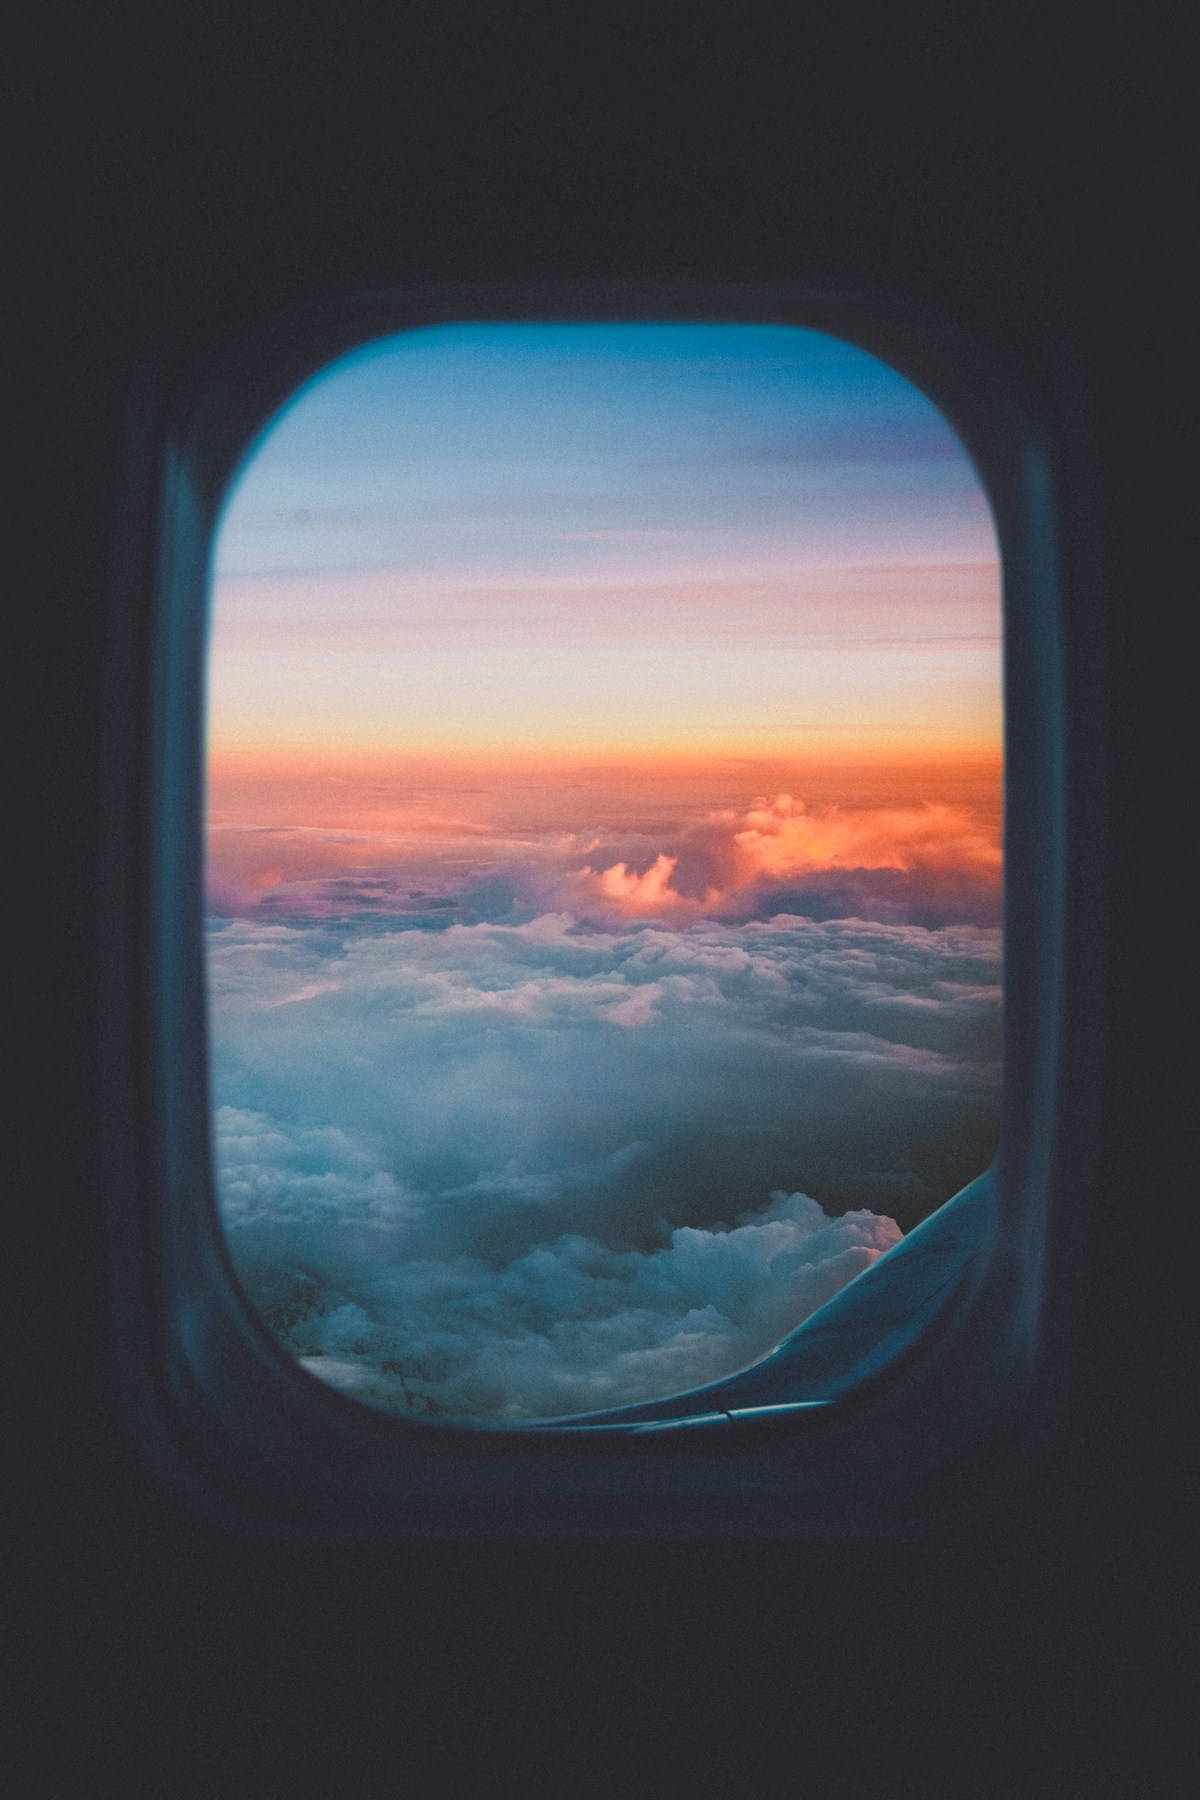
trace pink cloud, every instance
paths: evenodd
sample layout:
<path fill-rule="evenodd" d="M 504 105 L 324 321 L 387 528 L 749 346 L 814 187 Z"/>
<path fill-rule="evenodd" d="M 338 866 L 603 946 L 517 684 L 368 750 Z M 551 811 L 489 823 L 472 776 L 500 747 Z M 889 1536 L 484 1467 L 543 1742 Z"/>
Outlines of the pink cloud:
<path fill-rule="evenodd" d="M 713 812 L 682 833 L 671 855 L 662 850 L 641 874 L 625 860 L 595 869 L 590 865 L 567 879 L 565 899 L 628 917 L 662 914 L 683 917 L 735 908 L 739 899 L 769 886 L 823 872 L 859 870 L 964 874 L 999 885 L 1003 853 L 993 833 L 981 826 L 968 808 L 930 801 L 916 806 L 844 810 L 836 806 L 810 811 L 804 801 L 782 792 L 771 799 L 757 795 L 743 812 L 731 808 Z"/>
<path fill-rule="evenodd" d="M 599 893 L 625 913 L 639 913 L 679 904 L 681 897 L 670 885 L 679 859 L 660 853 L 647 871 L 641 876 L 630 870 L 625 862 L 618 862 L 594 876 L 590 866 L 583 871 L 580 878 L 584 884 L 590 876 L 596 881 Z"/>
<path fill-rule="evenodd" d="M 769 788 L 701 810 L 689 793 L 659 794 L 651 781 L 561 783 L 562 790 L 500 776 L 454 795 L 416 789 L 365 796 L 351 785 L 319 797 L 303 781 L 275 796 L 252 791 L 241 808 L 226 803 L 209 822 L 207 879 L 210 901 L 219 913 L 347 917 L 362 912 L 465 918 L 527 918 L 554 911 L 604 927 L 635 917 L 682 925 L 705 915 L 734 920 L 786 909 L 801 914 L 995 922 L 1002 866 L 996 786 L 946 793 L 936 772 L 897 794 L 897 784 L 846 784 L 851 800 L 830 800 L 828 784 L 807 799 Z"/>

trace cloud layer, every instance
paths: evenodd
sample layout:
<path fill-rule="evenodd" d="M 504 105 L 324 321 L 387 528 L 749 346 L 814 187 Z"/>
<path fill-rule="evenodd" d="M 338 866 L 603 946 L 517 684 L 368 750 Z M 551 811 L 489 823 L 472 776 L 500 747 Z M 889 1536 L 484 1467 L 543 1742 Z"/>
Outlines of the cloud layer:
<path fill-rule="evenodd" d="M 404 831 L 224 826 L 210 833 L 209 890 L 214 909 L 228 916 L 341 917 L 364 911 L 423 919 L 524 922 L 550 911 L 610 927 L 643 918 L 683 925 L 694 919 L 767 919 L 785 910 L 817 918 L 858 917 L 933 926 L 955 923 L 998 924 L 1002 854 L 996 831 L 967 806 L 938 802 L 866 807 L 813 806 L 787 792 L 655 826 L 642 823 L 592 832 L 501 829 L 467 817 L 415 816 Z"/>
<path fill-rule="evenodd" d="M 812 811 L 803 800 L 784 793 L 753 798 L 746 810 L 720 809 L 681 832 L 670 854 L 660 851 L 651 865 L 640 872 L 623 861 L 604 867 L 587 866 L 567 889 L 582 915 L 685 918 L 706 915 L 729 917 L 779 910 L 781 889 L 818 894 L 846 876 L 856 877 L 865 893 L 874 887 L 881 899 L 889 884 L 871 880 L 881 874 L 912 878 L 899 886 L 953 906 L 967 888 L 996 902 L 1002 862 L 1001 848 L 965 808 L 942 804 L 848 810 L 832 807 Z"/>
<path fill-rule="evenodd" d="M 806 1195 L 779 1192 L 762 1211 L 724 1231 L 677 1227 L 662 1248 L 648 1252 L 616 1250 L 595 1239 L 571 1233 L 538 1245 L 499 1268 L 465 1255 L 442 1261 L 366 1254 L 371 1240 L 288 1233 L 288 1259 L 239 1246 L 244 1279 L 278 1338 L 315 1374 L 359 1398 L 412 1415 L 513 1419 L 551 1417 L 663 1396 L 729 1373 L 755 1360 L 900 1238 L 895 1222 L 860 1210 L 832 1220 Z"/>
<path fill-rule="evenodd" d="M 999 1092 L 999 934 L 973 924 L 939 928 L 797 917 L 596 928 L 560 912 L 519 923 L 397 929 L 394 919 L 280 924 L 242 918 L 213 923 L 209 958 L 219 1195 L 231 1249 L 248 1291 L 282 1339 L 326 1378 L 381 1404 L 451 1416 L 538 1417 L 653 1397 L 745 1366 L 868 1264 L 913 1223 L 980 1170 L 994 1147 Z"/>

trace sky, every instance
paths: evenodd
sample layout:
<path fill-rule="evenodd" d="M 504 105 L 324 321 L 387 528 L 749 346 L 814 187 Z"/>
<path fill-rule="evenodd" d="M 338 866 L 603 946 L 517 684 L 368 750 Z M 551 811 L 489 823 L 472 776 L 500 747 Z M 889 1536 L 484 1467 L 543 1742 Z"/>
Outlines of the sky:
<path fill-rule="evenodd" d="M 999 737 L 997 557 L 988 506 L 969 462 L 938 410 L 880 361 L 824 335 L 777 326 L 448 326 L 406 334 L 351 356 L 302 392 L 257 447 L 232 493 L 218 537 L 210 728 L 212 751 L 326 751 L 527 758 L 795 754 L 994 753 Z"/>
<path fill-rule="evenodd" d="M 540 1418 L 672 1393 L 747 1365 L 985 1166 L 995 1145 L 999 1096 L 1001 793 L 1000 570 L 988 504 L 964 450 L 931 402 L 874 357 L 822 334 L 780 326 L 532 325 L 443 326 L 382 340 L 315 377 L 252 445 L 228 496 L 215 545 L 208 681 L 209 1019 L 218 1195 L 230 1248 L 252 1303 L 309 1370 L 370 1403 L 429 1417 Z"/>

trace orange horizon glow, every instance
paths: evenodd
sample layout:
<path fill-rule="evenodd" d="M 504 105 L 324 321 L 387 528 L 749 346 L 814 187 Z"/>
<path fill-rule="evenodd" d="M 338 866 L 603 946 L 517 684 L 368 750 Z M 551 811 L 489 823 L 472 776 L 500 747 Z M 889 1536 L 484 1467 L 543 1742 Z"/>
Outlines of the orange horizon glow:
<path fill-rule="evenodd" d="M 218 580 L 215 592 L 207 720 L 213 753 L 458 756 L 610 760 L 721 756 L 974 755 L 997 747 L 1001 736 L 999 567 L 995 557 L 981 561 L 736 571 L 701 579 L 693 570 L 648 579 L 631 564 L 623 581 L 535 577 L 477 586 L 463 577 L 433 581 L 384 570 Z"/>
<path fill-rule="evenodd" d="M 627 770 L 639 785 L 659 779 L 722 780 L 738 771 L 771 768 L 799 772 L 823 782 L 829 772 L 890 770 L 901 785 L 920 771 L 1001 773 L 1004 753 L 998 736 L 980 733 L 959 738 L 947 732 L 909 738 L 861 733 L 848 742 L 846 737 L 821 740 L 806 736 L 804 749 L 758 748 L 743 741 L 664 746 L 656 742 L 561 743 L 532 746 L 514 742 L 512 736 L 479 746 L 475 743 L 395 745 L 342 739 L 333 744 L 313 735 L 231 742 L 210 738 L 206 760 L 210 791 L 244 784 L 285 785 L 307 781 L 364 784 L 431 776 L 537 777 L 555 783 L 576 774 L 616 776 Z"/>
<path fill-rule="evenodd" d="M 334 754 L 241 748 L 211 750 L 207 766 L 208 825 L 331 826 L 366 832 L 417 821 L 432 825 L 428 794 L 459 795 L 455 813 L 464 818 L 463 795 L 483 803 L 489 814 L 507 801 L 528 813 L 530 789 L 537 790 L 538 807 L 555 817 L 563 805 L 574 814 L 572 795 L 582 786 L 614 798 L 719 807 L 763 793 L 794 792 L 819 805 L 905 807 L 925 801 L 954 802 L 997 818 L 1003 790 L 1003 756 L 995 745 L 956 754 L 937 744 L 899 755 L 894 744 L 838 757 L 811 752 L 807 757 L 699 754 L 639 758 L 631 748 L 620 758 L 585 760 L 565 753 L 556 759 L 520 755 L 511 748 L 486 758 L 460 753 L 457 757 L 341 751 Z"/>

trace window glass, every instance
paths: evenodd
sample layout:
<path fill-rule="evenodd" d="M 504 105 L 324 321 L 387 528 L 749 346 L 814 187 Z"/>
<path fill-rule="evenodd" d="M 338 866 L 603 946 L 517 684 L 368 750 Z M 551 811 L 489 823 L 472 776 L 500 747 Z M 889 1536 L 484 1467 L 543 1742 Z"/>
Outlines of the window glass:
<path fill-rule="evenodd" d="M 275 1337 L 315 1375 L 369 1404 L 434 1419 L 535 1419 L 660 1398 L 750 1365 L 987 1165 L 996 1147 L 1000 1091 L 1001 698 L 999 561 L 988 503 L 963 447 L 933 403 L 881 361 L 831 336 L 781 325 L 493 325 L 430 327 L 383 340 L 344 358 L 306 383 L 253 448 L 227 498 L 215 550 L 207 704 L 207 975 L 215 1169 L 222 1226 L 245 1293 Z"/>

